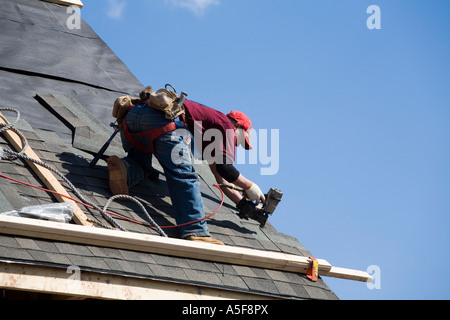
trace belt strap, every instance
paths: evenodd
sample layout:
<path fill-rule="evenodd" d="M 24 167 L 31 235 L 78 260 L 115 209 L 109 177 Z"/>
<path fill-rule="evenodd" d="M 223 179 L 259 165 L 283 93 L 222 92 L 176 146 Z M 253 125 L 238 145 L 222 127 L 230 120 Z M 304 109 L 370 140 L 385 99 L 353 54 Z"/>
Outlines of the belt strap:
<path fill-rule="evenodd" d="M 139 133 L 130 133 L 125 120 L 123 122 L 123 128 L 125 136 L 137 149 L 141 151 L 146 153 L 150 152 L 154 154 L 154 141 L 158 138 L 167 133 L 175 130 L 183 126 L 175 122 L 172 122 L 162 127 L 157 128 L 149 130 L 145 132 Z M 151 146 L 148 148 L 144 146 L 135 139 L 135 136 L 146 137 L 150 137 L 151 141 Z"/>

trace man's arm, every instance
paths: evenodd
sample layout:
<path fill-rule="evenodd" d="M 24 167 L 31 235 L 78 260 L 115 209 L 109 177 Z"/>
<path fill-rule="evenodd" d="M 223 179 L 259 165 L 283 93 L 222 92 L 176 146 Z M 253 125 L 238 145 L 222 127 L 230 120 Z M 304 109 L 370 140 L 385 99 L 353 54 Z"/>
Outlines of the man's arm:
<path fill-rule="evenodd" d="M 218 184 L 225 184 L 230 183 L 247 191 L 247 196 L 250 191 L 255 198 L 255 200 L 260 200 L 265 204 L 265 198 L 258 186 L 251 181 L 246 178 L 241 174 L 231 165 L 218 165 L 215 163 L 209 166 Z M 226 196 L 231 200 L 237 205 L 244 198 L 242 194 L 238 191 L 227 188 L 223 189 Z M 225 171 L 221 175 L 219 171 Z M 227 177 L 229 179 L 225 179 L 223 176 Z M 234 182 L 230 182 L 230 180 Z"/>
<path fill-rule="evenodd" d="M 223 191 L 226 196 L 237 205 L 242 199 L 243 195 L 238 191 L 227 188 L 224 188 Z M 228 184 L 229 182 L 222 177 L 218 172 L 216 163 L 214 163 L 210 165 L 211 172 L 212 172 L 218 184 Z M 240 181 L 241 186 L 242 185 L 247 185 L 246 180 L 240 173 L 236 182 Z M 244 189 L 244 187 L 240 186 L 238 187 L 240 187 Z M 251 186 L 251 181 L 250 184 Z"/>

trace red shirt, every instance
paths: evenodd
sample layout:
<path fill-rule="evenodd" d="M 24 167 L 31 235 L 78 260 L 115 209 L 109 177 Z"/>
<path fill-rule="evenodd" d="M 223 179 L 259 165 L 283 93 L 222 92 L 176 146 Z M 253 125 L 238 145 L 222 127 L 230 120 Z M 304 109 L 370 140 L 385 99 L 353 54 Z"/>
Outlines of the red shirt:
<path fill-rule="evenodd" d="M 201 104 L 192 101 L 186 100 L 184 104 L 186 110 L 185 123 L 188 129 L 194 136 L 194 142 L 197 150 L 202 152 L 202 159 L 208 161 L 209 163 L 224 164 L 224 157 L 226 157 L 228 163 L 232 164 L 235 160 L 235 155 L 236 137 L 233 125 L 226 115 L 221 112 Z"/>

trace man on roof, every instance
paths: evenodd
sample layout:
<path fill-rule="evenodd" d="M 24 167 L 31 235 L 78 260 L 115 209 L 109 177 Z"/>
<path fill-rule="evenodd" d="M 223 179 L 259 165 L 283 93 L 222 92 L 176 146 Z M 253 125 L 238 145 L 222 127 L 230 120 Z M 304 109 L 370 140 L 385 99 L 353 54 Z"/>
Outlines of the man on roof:
<path fill-rule="evenodd" d="M 218 184 L 232 184 L 245 190 L 245 196 L 235 190 L 227 188 L 223 190 L 226 196 L 236 204 L 238 209 L 252 201 L 265 203 L 265 197 L 258 185 L 244 177 L 234 166 L 236 146 L 241 146 L 248 150 L 252 148 L 249 137 L 252 130 L 252 122 L 243 112 L 232 111 L 228 115 L 196 102 L 184 100 L 184 114 L 173 120 L 168 120 L 163 112 L 149 106 L 147 101 L 138 101 L 124 117 L 121 135 L 123 147 L 128 154 L 124 159 L 113 156 L 108 159 L 108 165 L 110 188 L 114 195 L 129 193 L 129 189 L 146 179 L 155 175 L 155 171 L 152 166 L 152 156 L 155 155 L 163 169 L 167 180 L 168 187 L 174 210 L 175 219 L 180 231 L 180 237 L 187 240 L 205 242 L 224 245 L 223 243 L 211 237 L 205 219 L 203 200 L 199 188 L 199 180 L 191 160 L 191 143 L 194 136 L 194 145 L 201 159 L 207 162 Z M 157 131 L 157 135 L 151 134 Z"/>

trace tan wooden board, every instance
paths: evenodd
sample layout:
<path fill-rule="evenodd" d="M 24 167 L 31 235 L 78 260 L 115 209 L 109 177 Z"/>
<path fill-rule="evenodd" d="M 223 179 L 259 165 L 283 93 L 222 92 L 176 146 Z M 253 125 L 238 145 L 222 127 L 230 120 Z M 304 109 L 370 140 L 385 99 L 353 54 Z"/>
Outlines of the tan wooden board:
<path fill-rule="evenodd" d="M 0 233 L 76 243 L 154 253 L 187 258 L 264 268 L 305 274 L 311 263 L 310 258 L 278 252 L 265 251 L 239 247 L 223 246 L 143 234 L 96 228 L 37 220 L 5 216 L 0 216 Z M 319 275 L 366 282 L 372 281 L 372 277 L 367 273 L 362 271 L 333 267 L 327 260 L 319 259 Z"/>
<path fill-rule="evenodd" d="M 27 163 L 33 171 L 40 179 L 46 187 L 50 190 L 64 195 L 70 197 L 70 196 L 66 190 L 56 178 L 53 173 L 49 170 L 31 161 L 27 161 Z M 75 202 L 64 197 L 59 195 L 55 194 L 55 198 L 60 202 L 69 202 L 73 203 L 74 211 L 74 221 L 78 224 L 89 226 L 93 226 L 93 224 L 89 222 L 87 217 L 85 214 Z M 11 144 L 14 148 L 18 152 L 22 150 L 22 142 L 19 136 L 14 132 L 10 130 L 7 130 L 2 133 L 5 137 Z M 25 150 L 24 154 L 30 158 L 41 161 L 37 155 L 30 146 Z M 0 111 L 0 123 L 6 125 L 10 123 L 8 121 Z"/>

